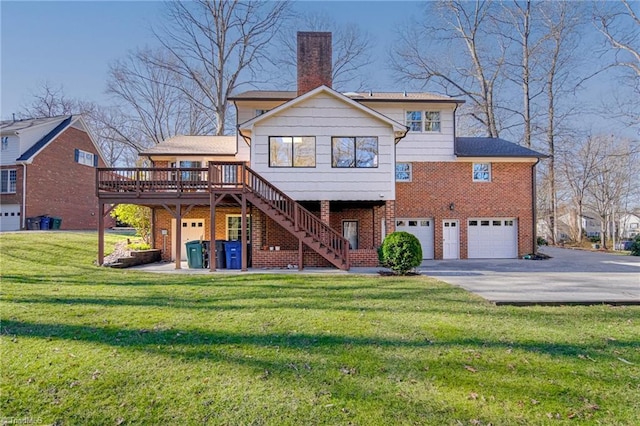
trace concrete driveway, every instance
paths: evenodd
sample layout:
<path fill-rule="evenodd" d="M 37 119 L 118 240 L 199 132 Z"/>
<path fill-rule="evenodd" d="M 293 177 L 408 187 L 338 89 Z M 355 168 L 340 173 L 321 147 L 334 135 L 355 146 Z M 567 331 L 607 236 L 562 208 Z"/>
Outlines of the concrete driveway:
<path fill-rule="evenodd" d="M 589 304 L 600 303 L 623 304 L 640 304 L 640 257 L 615 255 L 605 253 L 566 249 L 553 247 L 544 247 L 539 251 L 553 257 L 547 260 L 500 259 L 465 260 L 443 260 L 425 261 L 420 268 L 421 273 L 463 288 L 497 304 Z"/>

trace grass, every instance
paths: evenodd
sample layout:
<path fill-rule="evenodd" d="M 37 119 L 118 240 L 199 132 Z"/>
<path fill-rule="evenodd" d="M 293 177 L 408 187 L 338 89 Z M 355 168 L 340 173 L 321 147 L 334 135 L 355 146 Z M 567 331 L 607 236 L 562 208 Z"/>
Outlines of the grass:
<path fill-rule="evenodd" d="M 497 307 L 460 289 L 426 277 L 387 277 L 344 275 L 265 274 L 205 275 L 157 275 L 95 267 L 96 234 L 52 232 L 0 234 L 1 302 L 1 373 L 0 420 L 66 425 L 85 424 L 115 425 L 124 424 L 356 424 L 360 425 L 419 424 L 448 425 L 587 424 L 636 425 L 640 410 L 640 307 Z M 108 246 L 124 237 L 107 236 Z"/>

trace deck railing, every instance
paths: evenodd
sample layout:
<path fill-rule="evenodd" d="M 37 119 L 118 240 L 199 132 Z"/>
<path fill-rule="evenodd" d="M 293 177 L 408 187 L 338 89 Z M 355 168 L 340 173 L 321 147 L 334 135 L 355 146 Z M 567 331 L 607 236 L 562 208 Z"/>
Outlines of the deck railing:
<path fill-rule="evenodd" d="M 96 175 L 96 186 L 99 197 L 101 193 L 123 193 L 134 194 L 138 197 L 153 194 L 163 195 L 201 192 L 199 193 L 220 192 L 250 192 L 277 211 L 293 225 L 295 231 L 303 230 L 348 263 L 349 242 L 345 238 L 264 178 L 250 168 L 243 162 L 210 162 L 208 168 L 98 168 Z"/>

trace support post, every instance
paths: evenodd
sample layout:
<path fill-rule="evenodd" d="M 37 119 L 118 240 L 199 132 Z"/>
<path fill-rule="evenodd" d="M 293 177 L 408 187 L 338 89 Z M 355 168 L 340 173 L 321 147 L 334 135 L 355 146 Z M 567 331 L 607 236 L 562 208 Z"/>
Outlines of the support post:
<path fill-rule="evenodd" d="M 97 262 L 98 266 L 102 266 L 104 263 L 104 231 L 105 233 L 104 224 L 104 203 L 99 201 L 98 208 L 98 257 Z"/>
<path fill-rule="evenodd" d="M 303 260 L 304 262 L 303 249 L 303 243 L 302 239 L 299 239 L 298 256 L 298 270 L 301 271 L 304 269 Z"/>
<path fill-rule="evenodd" d="M 210 190 L 210 249 L 209 258 L 210 272 L 215 272 L 217 259 L 216 247 L 215 232 L 216 216 L 215 212 L 216 208 L 216 198 L 214 193 Z M 211 171 L 211 164 L 210 169 Z"/>
<path fill-rule="evenodd" d="M 175 269 L 177 270 L 181 269 L 181 244 L 182 230 L 181 232 L 182 225 L 181 221 L 182 217 L 181 204 L 176 204 L 176 212 L 175 216 L 176 220 L 176 241 L 174 242 L 175 246 Z"/>
<path fill-rule="evenodd" d="M 242 247 L 241 251 L 242 255 L 241 264 L 241 271 L 247 271 L 248 256 L 247 239 L 247 222 L 246 215 L 247 209 L 246 194 L 243 190 L 241 202 L 241 241 Z"/>

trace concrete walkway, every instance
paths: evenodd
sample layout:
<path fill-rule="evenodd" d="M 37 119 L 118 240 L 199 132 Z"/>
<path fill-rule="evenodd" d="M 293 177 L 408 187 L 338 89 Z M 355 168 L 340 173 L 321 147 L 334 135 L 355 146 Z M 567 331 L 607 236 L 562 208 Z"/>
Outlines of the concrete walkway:
<path fill-rule="evenodd" d="M 589 304 L 600 303 L 623 304 L 640 304 L 640 257 L 626 256 L 597 252 L 574 250 L 552 247 L 545 247 L 539 250 L 553 258 L 545 260 L 499 259 L 465 260 L 448 261 L 442 260 L 424 262 L 420 268 L 421 273 L 463 288 L 497 304 Z"/>
<path fill-rule="evenodd" d="M 546 247 L 540 251 L 553 258 L 546 260 L 499 259 L 456 260 L 436 260 L 426 261 L 418 268 L 420 273 L 463 288 L 497 304 L 527 305 L 532 304 L 640 304 L 640 257 L 614 255 L 605 253 Z M 180 274 L 210 274 L 209 269 L 189 269 L 184 261 L 181 269 L 176 271 L 174 263 L 159 263 L 139 266 L 132 269 L 148 272 Z M 350 272 L 331 268 L 305 268 L 301 273 L 308 274 L 363 274 L 378 276 L 383 267 L 369 268 L 351 268 Z M 246 272 L 225 269 L 219 270 L 215 274 L 278 273 L 300 273 L 295 269 L 268 269 L 251 268 Z"/>

